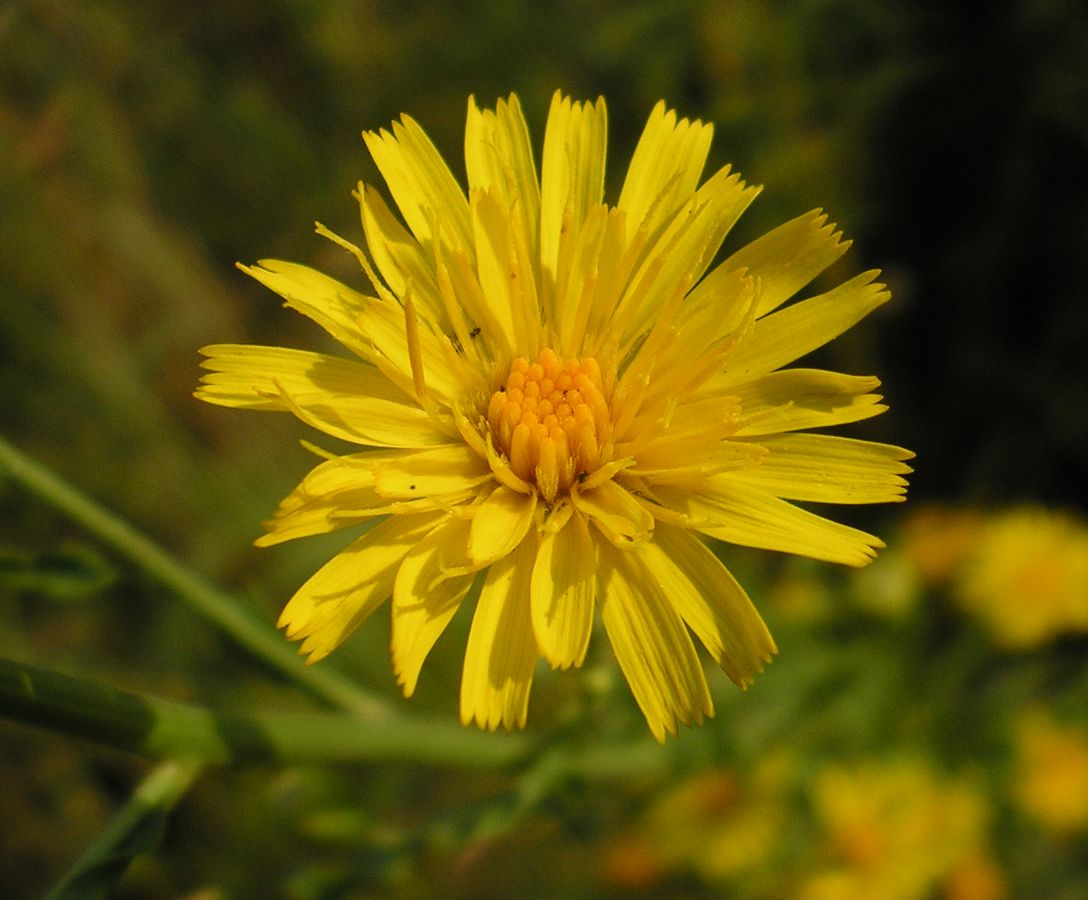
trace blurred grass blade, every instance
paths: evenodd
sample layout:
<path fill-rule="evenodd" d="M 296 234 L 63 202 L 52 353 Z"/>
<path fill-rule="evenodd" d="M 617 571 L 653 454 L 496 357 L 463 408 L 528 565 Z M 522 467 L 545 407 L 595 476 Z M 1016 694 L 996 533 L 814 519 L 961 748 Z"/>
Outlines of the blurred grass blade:
<path fill-rule="evenodd" d="M 33 555 L 21 554 L 0 545 L 0 589 L 16 592 L 23 592 L 62 603 L 80 603 L 97 596 L 116 581 L 115 569 L 92 548 L 79 544 L 68 544 Z"/>
<path fill-rule="evenodd" d="M 257 620 L 229 595 L 171 556 L 139 531 L 0 438 L 0 477 L 6 477 L 69 516 L 107 545 L 173 592 L 193 609 L 257 658 L 270 665 L 326 701 L 365 718 L 380 719 L 389 713 L 386 704 L 361 689 L 330 668 L 308 667 L 280 634 Z"/>
<path fill-rule="evenodd" d="M 364 722 L 354 715 L 286 712 L 227 713 L 147 695 L 123 691 L 0 657 L 0 715 L 157 759 L 176 758 L 196 760 L 206 764 L 399 761 L 490 772 L 524 760 L 532 745 L 524 735 L 492 735 L 449 722 L 402 718 L 392 715 L 380 722 Z"/>
<path fill-rule="evenodd" d="M 161 841 L 170 812 L 200 771 L 200 766 L 190 762 L 169 761 L 160 765 L 141 782 L 128 802 L 95 841 L 47 896 L 49 900 L 84 900 L 109 897 L 111 890 L 135 857 L 155 850 Z"/>

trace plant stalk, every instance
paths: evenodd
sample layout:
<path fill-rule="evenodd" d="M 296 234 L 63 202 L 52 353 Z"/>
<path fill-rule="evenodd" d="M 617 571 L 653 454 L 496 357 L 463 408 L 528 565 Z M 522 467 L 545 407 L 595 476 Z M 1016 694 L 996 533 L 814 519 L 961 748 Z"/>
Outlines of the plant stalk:
<path fill-rule="evenodd" d="M 277 670 L 328 703 L 372 721 L 378 721 L 391 714 L 387 704 L 363 690 L 330 668 L 308 667 L 282 635 L 256 619 L 232 597 L 174 558 L 145 535 L 74 487 L 0 438 L 0 477 L 6 477 L 68 516 L 117 553 L 171 591 L 197 613 L 258 659 Z"/>

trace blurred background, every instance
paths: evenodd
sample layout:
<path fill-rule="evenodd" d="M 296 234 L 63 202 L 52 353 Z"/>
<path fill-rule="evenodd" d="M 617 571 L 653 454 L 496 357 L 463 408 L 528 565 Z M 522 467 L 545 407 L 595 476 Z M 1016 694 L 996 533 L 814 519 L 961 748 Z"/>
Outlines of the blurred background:
<path fill-rule="evenodd" d="M 553 785 L 526 803 L 517 773 L 483 777 L 405 766 L 221 770 L 207 773 L 177 808 L 161 850 L 132 867 L 116 893 L 121 898 L 555 897 L 1071 898 L 1088 896 L 1088 525 L 1088 10 L 1076 0 L 975 4 L 857 0 L 643 2 L 486 0 L 449 4 L 400 2 L 29 0 L 0 5 L 0 434 L 132 522 L 272 622 L 286 596 L 351 536 L 324 537 L 256 551 L 260 523 L 312 463 L 296 421 L 205 406 L 192 399 L 200 345 L 222 341 L 324 347 L 322 334 L 233 267 L 266 256 L 302 261 L 358 283 L 350 258 L 311 232 L 315 219 L 356 241 L 361 231 L 350 192 L 358 179 L 381 184 L 359 135 L 410 112 L 460 174 L 467 95 L 485 104 L 516 90 L 538 149 L 552 91 L 608 100 L 611 198 L 655 101 L 716 124 L 710 169 L 729 163 L 765 190 L 726 243 L 732 248 L 813 207 L 823 207 L 855 243 L 837 276 L 882 267 L 895 299 L 825 351 L 822 364 L 881 377 L 892 411 L 847 433 L 908 446 L 919 453 L 907 506 L 845 512 L 840 518 L 881 533 L 890 547 L 863 572 L 728 549 L 721 551 L 772 625 L 781 655 L 747 694 L 715 679 L 716 720 L 673 741 L 633 777 Z M 38 501 L 0 484 L 0 653 L 124 687 L 227 708 L 304 708 L 307 703 L 233 651 L 215 632 Z M 136 758 L 0 722 L 0 882 L 12 896 L 38 896 L 102 828 L 148 766 Z M 530 733 L 560 733 L 573 749 L 624 740 L 642 754 L 646 730 L 601 646 L 583 675 L 543 675 L 534 693 Z M 394 699 L 385 615 L 377 615 L 328 664 Z M 412 706 L 453 718 L 466 616 L 437 647 Z"/>

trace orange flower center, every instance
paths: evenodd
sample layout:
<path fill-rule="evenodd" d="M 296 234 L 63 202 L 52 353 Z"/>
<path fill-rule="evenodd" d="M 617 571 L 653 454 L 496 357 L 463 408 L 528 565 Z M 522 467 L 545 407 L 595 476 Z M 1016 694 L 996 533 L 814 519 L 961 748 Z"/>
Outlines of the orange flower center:
<path fill-rule="evenodd" d="M 599 366 L 593 358 L 561 360 L 551 348 L 543 349 L 534 363 L 521 356 L 513 361 L 504 384 L 491 397 L 488 409 L 488 421 L 495 446 L 507 459 L 513 472 L 526 481 L 536 484 L 545 500 L 551 503 L 559 493 L 568 491 L 575 481 L 598 468 L 611 448 L 612 426 Z"/>

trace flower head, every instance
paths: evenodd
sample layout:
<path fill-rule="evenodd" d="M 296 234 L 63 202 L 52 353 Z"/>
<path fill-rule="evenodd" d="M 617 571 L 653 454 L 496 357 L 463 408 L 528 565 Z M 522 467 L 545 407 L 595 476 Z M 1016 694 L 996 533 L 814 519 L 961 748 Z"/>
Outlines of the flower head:
<path fill-rule="evenodd" d="M 783 845 L 782 837 L 790 817 L 788 794 L 797 766 L 791 755 L 772 751 L 750 770 L 729 768 L 704 770 L 658 794 L 630 827 L 607 841 L 602 854 L 602 874 L 613 886 L 622 889 L 649 888 L 679 874 L 695 874 L 707 885 L 739 888 L 737 895 L 747 895 L 744 884 L 766 880 L 770 870 L 782 871 L 774 852 Z"/>
<path fill-rule="evenodd" d="M 978 540 L 984 521 L 983 515 L 978 510 L 928 503 L 914 508 L 903 524 L 902 551 L 924 585 L 933 587 L 946 584 L 971 554 Z"/>
<path fill-rule="evenodd" d="M 930 897 L 951 882 L 960 890 L 969 879 L 989 891 L 981 896 L 1001 897 L 999 876 L 988 863 L 987 835 L 990 813 L 987 798 L 969 778 L 940 776 L 919 758 L 907 758 L 875 761 L 856 766 L 832 765 L 821 771 L 811 784 L 814 813 L 827 842 L 824 855 L 831 863 L 808 876 L 796 894 L 801 898 L 891 898 L 895 900 Z"/>
<path fill-rule="evenodd" d="M 1075 514 L 1026 505 L 996 514 L 979 527 L 976 542 L 959 571 L 953 589 L 960 607 L 973 614 L 985 625 L 997 643 L 1009 649 L 1024 650 L 1038 647 L 1063 634 L 1088 632 L 1088 526 Z"/>
<path fill-rule="evenodd" d="M 1040 710 L 1032 710 L 1017 723 L 1015 733 L 1016 765 L 1013 783 L 1014 796 L 1023 811 L 1047 831 L 1057 835 L 1067 835 L 1088 830 L 1088 731 L 1082 726 L 1059 723 Z"/>
<path fill-rule="evenodd" d="M 790 501 L 866 503 L 902 499 L 908 452 L 893 447 L 804 431 L 868 418 L 882 411 L 876 378 L 785 366 L 832 339 L 889 298 L 870 271 L 820 295 L 783 306 L 849 247 L 819 211 L 796 218 L 712 266 L 727 232 L 758 193 L 725 167 L 700 185 L 712 128 L 656 106 L 643 132 L 615 206 L 603 202 L 607 118 L 603 101 L 579 104 L 556 94 L 547 119 L 539 179 L 526 125 L 516 96 L 485 111 L 469 100 L 465 145 L 467 196 L 419 125 L 406 115 L 387 130 L 363 135 L 401 217 L 368 185 L 358 189 L 366 250 L 318 226 L 318 231 L 354 254 L 374 291 L 370 296 L 304 266 L 269 259 L 243 269 L 328 330 L 356 359 L 274 347 L 219 345 L 205 348 L 207 373 L 196 396 L 219 405 L 292 412 L 307 424 L 365 449 L 327 458 L 280 504 L 261 545 L 378 519 L 377 524 L 308 580 L 287 604 L 279 623 L 313 662 L 327 654 L 380 605 L 392 596 L 392 659 L 405 694 L 413 693 L 426 655 L 466 597 L 477 594 L 461 684 L 461 719 L 489 728 L 523 726 L 537 659 L 561 669 L 582 664 L 597 613 L 639 706 L 657 738 L 713 712 L 693 633 L 736 684 L 746 686 L 776 650 L 749 597 L 703 540 L 708 537 L 859 566 L 871 560 L 879 539 L 803 510 Z"/>

